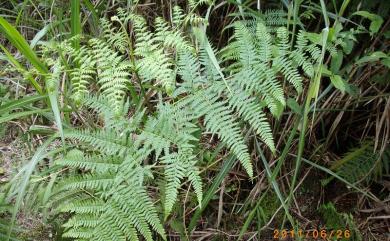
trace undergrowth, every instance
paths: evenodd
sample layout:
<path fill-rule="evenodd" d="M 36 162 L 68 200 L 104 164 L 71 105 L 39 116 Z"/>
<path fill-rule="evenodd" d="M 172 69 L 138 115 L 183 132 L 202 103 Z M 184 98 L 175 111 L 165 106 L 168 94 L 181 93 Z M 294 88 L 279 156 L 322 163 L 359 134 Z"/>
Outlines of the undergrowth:
<path fill-rule="evenodd" d="M 254 1 L 182 1 L 170 3 L 120 1 L 111 3 L 72 0 L 69 4 L 71 10 L 69 22 L 64 7 L 55 9 L 45 1 L 17 3 L 13 1 L 0 5 L 8 13 L 0 15 L 0 46 L 3 52 L 0 59 L 4 66 L 0 68 L 5 84 L 0 85 L 0 123 L 6 127 L 22 129 L 28 160 L 18 160 L 7 173 L 7 179 L 0 190 L 0 235 L 5 240 L 28 240 L 18 215 L 30 212 L 39 215 L 41 223 L 52 222 L 50 236 L 52 240 L 114 241 L 141 240 L 199 240 L 197 232 L 222 240 L 268 240 L 270 227 L 297 230 L 303 225 L 324 225 L 328 229 L 350 229 L 352 241 L 375 237 L 362 230 L 356 213 L 342 212 L 332 203 L 324 203 L 322 197 L 315 197 L 318 211 L 307 221 L 296 198 L 303 181 L 311 175 L 311 169 L 322 171 L 321 188 L 335 182 L 350 189 L 348 194 L 360 196 L 357 210 L 388 203 L 388 196 L 375 190 L 378 184 L 384 191 L 389 175 L 389 150 L 388 145 L 389 115 L 388 83 L 383 80 L 388 72 L 390 58 L 386 51 L 389 37 L 385 15 L 368 12 L 383 3 L 357 11 L 354 1 L 336 1 L 332 3 L 305 1 L 276 1 L 265 8 Z M 42 28 L 33 38 L 17 24 L 22 22 L 34 30 L 50 16 L 53 21 Z M 8 133 L 1 125 L 0 134 L 2 140 Z M 364 45 L 367 38 L 375 41 L 369 46 Z M 29 11 L 34 16 L 30 22 L 27 18 Z M 317 223 L 314 216 L 319 217 L 323 223 Z M 150 5 L 159 10 L 152 13 Z M 217 19 L 220 13 L 226 20 Z"/>

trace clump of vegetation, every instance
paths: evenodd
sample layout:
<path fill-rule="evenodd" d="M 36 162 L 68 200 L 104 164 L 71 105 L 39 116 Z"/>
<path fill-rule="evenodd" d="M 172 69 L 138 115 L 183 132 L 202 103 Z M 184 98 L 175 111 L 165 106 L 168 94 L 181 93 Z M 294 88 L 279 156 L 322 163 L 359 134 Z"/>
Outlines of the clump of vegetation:
<path fill-rule="evenodd" d="M 94 241 L 177 240 L 266 240 L 274 238 L 272 230 L 349 229 L 352 240 L 379 240 L 385 237 L 383 213 L 388 203 L 390 105 L 388 75 L 390 65 L 388 52 L 390 4 L 380 1 L 365 2 L 355 1 L 216 1 L 194 0 L 169 2 L 159 1 L 73 1 L 67 2 L 43 1 L 1 2 L 0 27 L 1 68 L 0 101 L 0 151 L 13 159 L 2 162 L 0 195 L 0 236 L 5 240 L 89 240 Z M 38 225 L 22 225 L 35 217 L 39 217 Z M 318 179 L 310 185 L 305 185 L 313 178 Z"/>
<path fill-rule="evenodd" d="M 362 240 L 362 238 L 360 232 L 355 223 L 351 214 L 341 213 L 338 212 L 332 203 L 328 203 L 321 206 L 320 211 L 324 218 L 325 223 L 327 228 L 328 227 L 334 230 L 341 230 L 343 233 L 342 237 L 343 236 L 342 240 L 346 240 L 350 239 L 355 240 Z M 350 233 L 349 236 L 345 237 L 344 232 L 347 231 Z M 333 239 L 338 239 L 336 234 L 336 237 Z"/>

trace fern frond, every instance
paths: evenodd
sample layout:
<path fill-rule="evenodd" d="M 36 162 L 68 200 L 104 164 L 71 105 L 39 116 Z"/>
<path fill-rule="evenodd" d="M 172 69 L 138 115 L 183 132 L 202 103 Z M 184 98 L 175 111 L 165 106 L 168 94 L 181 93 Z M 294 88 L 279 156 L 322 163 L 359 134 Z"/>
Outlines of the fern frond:
<path fill-rule="evenodd" d="M 172 69 L 173 61 L 168 54 L 164 52 L 164 48 L 158 42 L 159 39 L 154 36 L 148 29 L 144 19 L 138 16 L 132 18 L 134 26 L 136 38 L 135 49 L 135 56 L 141 57 L 136 63 L 138 71 L 144 82 L 145 81 L 150 81 L 155 80 L 164 87 L 167 93 L 170 94 L 173 92 L 175 85 L 175 75 Z M 170 45 L 177 42 L 172 37 L 167 40 Z M 162 25 L 161 29 L 165 29 Z"/>
<path fill-rule="evenodd" d="M 332 165 L 331 169 L 336 171 L 337 174 L 352 183 L 358 182 L 364 179 L 369 182 L 376 179 L 384 174 L 384 173 L 389 172 L 389 167 L 388 156 L 390 152 L 389 148 L 385 150 L 381 157 L 378 153 L 374 151 L 374 146 L 372 142 L 367 142 L 356 148 L 351 149 L 350 151 L 345 154 L 343 158 L 337 161 Z"/>
<path fill-rule="evenodd" d="M 196 160 L 192 160 L 187 163 L 186 171 L 187 169 L 186 175 L 188 179 L 193 187 L 198 200 L 199 206 L 202 207 L 203 191 L 202 184 L 202 180 L 200 176 L 200 172 L 196 164 Z"/>
<path fill-rule="evenodd" d="M 63 237 L 68 238 L 75 238 L 79 240 L 87 240 L 92 238 L 93 234 L 93 229 L 87 228 L 76 228 L 74 229 L 73 229 L 66 231 L 62 234 Z"/>
<path fill-rule="evenodd" d="M 254 92 L 258 93 L 263 97 L 265 101 L 272 114 L 277 116 L 280 111 L 280 103 L 283 107 L 285 105 L 285 101 L 283 89 L 281 85 L 278 81 L 273 70 L 268 68 L 267 70 L 264 64 L 260 63 L 254 68 L 244 68 L 238 73 L 234 75 L 234 79 L 241 87 L 243 89 L 249 92 Z"/>
<path fill-rule="evenodd" d="M 118 56 L 116 52 L 111 50 L 108 45 L 104 42 L 100 40 L 96 39 L 92 39 L 88 42 L 91 44 L 93 57 L 95 58 L 97 70 L 98 78 L 98 82 L 100 86 L 103 93 L 111 103 L 115 111 L 116 115 L 121 115 L 121 108 L 123 104 L 126 94 L 127 86 L 130 82 L 129 77 L 130 77 L 129 73 L 131 69 L 131 66 L 129 62 L 123 60 L 121 56 Z"/>
<path fill-rule="evenodd" d="M 321 53 L 321 49 L 315 44 L 310 44 L 306 49 L 306 51 L 310 54 L 312 59 L 317 63 L 320 61 Z"/>
<path fill-rule="evenodd" d="M 185 148 L 186 149 L 181 149 L 176 153 L 172 153 L 163 157 L 161 162 L 165 164 L 165 179 L 166 183 L 165 190 L 165 200 L 164 205 L 165 217 L 167 217 L 171 211 L 174 204 L 177 198 L 179 188 L 181 184 L 183 178 L 188 177 L 195 190 L 198 200 L 199 204 L 201 204 L 202 196 L 203 196 L 201 179 L 199 175 L 199 172 L 196 166 L 195 156 L 191 154 L 190 150 Z"/>
<path fill-rule="evenodd" d="M 258 40 L 257 48 L 260 56 L 259 55 L 259 60 L 264 63 L 268 63 L 270 60 L 272 56 L 272 37 L 263 23 L 259 22 L 256 26 L 256 36 Z"/>
<path fill-rule="evenodd" d="M 190 98 L 190 105 L 192 110 L 200 116 L 204 116 L 204 120 L 206 125 L 207 130 L 218 135 L 222 141 L 226 144 L 240 161 L 249 176 L 253 177 L 253 170 L 248 149 L 241 134 L 240 129 L 233 115 L 232 110 L 228 108 L 226 101 L 219 101 L 219 95 L 211 89 L 208 92 L 200 90 Z"/>
<path fill-rule="evenodd" d="M 208 23 L 206 19 L 194 13 L 189 13 L 185 19 L 184 24 L 184 25 L 193 26 L 198 26 L 203 24 L 207 24 Z"/>
<path fill-rule="evenodd" d="M 88 214 L 84 215 L 80 215 L 74 216 L 67 221 L 63 226 L 63 227 L 68 228 L 72 228 L 70 227 L 76 228 L 80 227 L 93 228 L 97 226 L 99 222 L 99 220 L 98 222 L 99 216 L 91 214 Z"/>
<path fill-rule="evenodd" d="M 276 27 L 281 26 L 285 26 L 287 23 L 287 14 L 285 11 L 277 9 L 268 9 L 261 15 L 263 15 L 262 17 L 264 20 L 267 26 L 272 26 Z"/>
<path fill-rule="evenodd" d="M 115 178 L 110 180 L 110 182 L 102 186 L 100 181 L 93 180 L 93 176 L 89 174 L 85 174 L 80 178 L 67 179 L 66 189 L 88 188 L 91 192 L 105 191 L 103 195 L 99 198 L 94 198 L 88 197 L 84 200 L 78 200 L 61 205 L 61 211 L 69 212 L 75 212 L 74 216 L 64 226 L 68 228 L 63 237 L 82 238 L 90 240 L 138 240 L 137 231 L 149 241 L 153 240 L 152 233 L 149 227 L 153 228 L 157 232 L 165 238 L 164 230 L 157 215 L 157 212 L 145 189 L 142 182 L 143 178 L 139 179 L 143 174 L 142 169 L 138 168 L 136 163 L 129 164 L 127 160 L 119 170 Z M 88 221 L 92 215 L 97 222 Z"/>
<path fill-rule="evenodd" d="M 199 6 L 203 4 L 209 3 L 211 1 L 207 0 L 188 0 L 188 4 L 190 9 L 193 10 Z"/>
<path fill-rule="evenodd" d="M 119 207 L 113 204 L 108 207 L 107 212 L 104 214 L 108 216 L 107 217 L 112 219 L 115 223 L 110 225 L 106 224 L 108 226 L 112 226 L 119 227 L 120 231 L 118 233 L 120 232 L 130 240 L 139 240 L 138 238 L 136 226 L 140 232 L 147 240 L 151 240 L 151 231 L 148 229 L 148 225 L 142 220 L 138 220 L 134 217 L 130 216 Z M 96 235 L 97 237 L 102 236 L 104 237 L 104 233 Z M 104 221 L 99 224 L 101 225 L 105 225 Z"/>
<path fill-rule="evenodd" d="M 77 200 L 60 205 L 59 210 L 62 212 L 73 212 L 83 214 L 98 214 L 104 211 L 104 203 L 99 199 L 94 199 L 88 198 L 90 199 L 82 200 Z"/>
<path fill-rule="evenodd" d="M 91 154 L 86 156 L 80 151 L 76 150 L 72 150 L 68 152 L 65 158 L 63 158 L 55 162 L 56 165 L 70 167 L 85 170 L 92 171 L 98 173 L 104 173 L 112 171 L 113 172 L 117 171 L 121 162 L 119 158 L 107 156 Z"/>
<path fill-rule="evenodd" d="M 176 27 L 178 27 L 183 24 L 184 20 L 186 16 L 186 15 L 181 7 L 177 5 L 176 4 L 173 8 L 172 17 L 172 24 Z"/>
<path fill-rule="evenodd" d="M 121 29 L 119 30 L 115 27 L 113 25 L 109 20 L 103 18 L 99 21 L 102 27 L 103 33 L 104 38 L 106 39 L 107 43 L 114 47 L 117 50 L 123 54 L 125 53 L 128 46 L 126 32 Z M 119 9 L 118 12 L 120 11 Z"/>
<path fill-rule="evenodd" d="M 249 94 L 239 88 L 232 86 L 233 94 L 229 96 L 229 105 L 236 110 L 242 118 L 250 124 L 255 130 L 260 137 L 263 142 L 270 148 L 272 152 L 276 151 L 273 138 L 271 128 L 267 120 L 266 116 L 262 110 L 261 105 L 256 99 Z"/>
<path fill-rule="evenodd" d="M 306 51 L 305 50 L 307 46 L 308 41 L 305 36 L 305 34 L 301 29 L 297 35 L 297 40 L 295 44 L 295 48 L 291 53 L 291 57 L 295 64 L 303 69 L 307 76 L 312 77 L 314 76 L 314 68 L 310 58 L 306 55 Z"/>
<path fill-rule="evenodd" d="M 72 130 L 70 131 L 65 131 L 65 137 L 81 141 L 87 143 L 98 150 L 109 155 L 123 155 L 131 151 L 131 146 L 127 145 L 128 139 L 124 136 L 120 138 L 112 131 L 100 130 L 91 131 L 89 130 Z"/>
<path fill-rule="evenodd" d="M 302 93 L 302 83 L 303 81 L 297 69 L 293 67 L 292 61 L 285 57 L 280 56 L 275 59 L 273 63 L 273 68 L 274 66 L 275 70 L 280 71 L 284 74 L 289 82 L 294 86 L 298 93 Z"/>
<path fill-rule="evenodd" d="M 106 175 L 98 174 L 85 174 L 81 176 L 69 177 L 65 178 L 59 185 L 59 189 L 62 190 L 83 189 L 103 190 L 107 190 L 108 187 L 111 187 L 114 182 L 113 178 L 114 178 L 112 174 L 111 175 L 107 174 Z"/>
<path fill-rule="evenodd" d="M 246 26 L 241 22 L 236 22 L 235 25 L 235 31 L 234 36 L 236 39 L 240 44 L 237 46 L 240 54 L 240 61 L 243 67 L 244 66 L 249 66 L 253 64 L 257 57 L 256 52 L 255 46 L 254 45 L 255 41 L 252 35 Z"/>
<path fill-rule="evenodd" d="M 277 71 L 281 71 L 287 79 L 295 88 L 299 94 L 302 90 L 302 83 L 303 81 L 299 73 L 296 68 L 294 68 L 289 56 L 288 57 L 289 52 L 289 48 L 288 31 L 285 27 L 279 27 L 277 30 L 277 36 L 278 42 L 277 44 L 278 50 L 277 54 L 274 59 L 272 67 L 276 69 Z"/>
<path fill-rule="evenodd" d="M 207 81 L 201 73 L 201 65 L 198 58 L 194 55 L 190 53 L 186 52 L 180 52 L 178 61 L 177 66 L 178 64 L 178 73 L 184 82 L 179 84 L 180 87 L 176 90 L 175 94 L 176 96 L 183 93 L 190 93 L 196 90 L 202 86 L 207 84 Z"/>
<path fill-rule="evenodd" d="M 125 186 L 121 185 L 114 188 L 115 191 L 110 199 L 109 204 L 117 204 L 129 217 L 134 216 L 136 221 L 146 223 L 149 225 L 158 233 L 163 237 L 165 237 L 165 232 L 162 226 L 158 217 L 157 212 L 153 203 L 147 193 L 144 186 L 140 184 L 136 178 L 137 178 L 139 174 L 133 173 L 132 177 L 127 180 L 127 185 Z M 148 230 L 148 226 L 142 225 L 142 229 Z M 138 169 L 133 169 L 134 171 L 138 171 Z M 138 230 L 141 231 L 139 227 Z"/>
<path fill-rule="evenodd" d="M 94 59 L 89 55 L 88 50 L 86 46 L 82 46 L 75 54 L 74 52 L 74 58 L 78 66 L 70 72 L 72 87 L 72 96 L 76 103 L 78 104 L 81 102 L 85 95 L 89 93 L 87 86 L 90 82 L 94 80 L 94 76 L 96 73 L 94 68 L 95 64 Z"/>
<path fill-rule="evenodd" d="M 173 206 L 176 201 L 178 193 L 182 180 L 186 175 L 185 164 L 187 156 L 177 153 L 171 153 L 173 154 L 165 155 L 162 159 L 162 163 L 166 165 L 164 174 L 165 178 L 165 198 L 164 207 L 165 219 L 169 215 L 171 211 Z"/>
<path fill-rule="evenodd" d="M 195 50 L 194 49 L 191 43 L 186 40 L 183 36 L 181 31 L 179 30 L 172 30 L 171 28 L 166 21 L 159 17 L 155 19 L 155 30 L 156 34 L 155 40 L 160 42 L 164 44 L 162 46 L 176 49 L 178 51 L 192 52 Z"/>
<path fill-rule="evenodd" d="M 151 118 L 146 122 L 144 131 L 138 136 L 136 144 L 138 146 L 142 145 L 144 149 L 148 149 L 156 151 L 156 160 L 164 150 L 166 155 L 169 153 L 169 149 L 173 140 L 171 138 L 174 134 L 169 132 L 169 130 L 165 132 L 164 127 L 164 122 L 159 122 L 159 119 Z M 169 128 L 166 124 L 165 126 Z M 164 135 L 166 133 L 169 135 Z"/>

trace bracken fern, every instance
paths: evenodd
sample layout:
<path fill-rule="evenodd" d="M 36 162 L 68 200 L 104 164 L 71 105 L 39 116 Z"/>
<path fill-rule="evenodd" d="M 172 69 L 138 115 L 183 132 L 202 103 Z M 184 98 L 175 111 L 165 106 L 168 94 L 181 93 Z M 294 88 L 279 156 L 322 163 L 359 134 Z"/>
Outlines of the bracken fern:
<path fill-rule="evenodd" d="M 200 207 L 203 198 L 202 181 L 198 166 L 200 139 L 199 133 L 216 135 L 239 161 L 250 177 L 254 176 L 249 148 L 243 136 L 243 130 L 251 128 L 272 152 L 276 150 L 267 114 L 268 110 L 279 118 L 285 105 L 285 90 L 301 92 L 303 79 L 312 77 L 314 65 L 319 57 L 317 44 L 310 42 L 304 32 L 298 33 L 296 46 L 292 49 L 287 29 L 283 26 L 284 14 L 274 11 L 265 12 L 261 16 L 233 23 L 234 36 L 228 45 L 219 52 L 204 41 L 195 42 L 191 31 L 194 26 L 200 27 L 206 22 L 200 18 L 186 13 L 179 7 L 174 7 L 172 25 L 161 18 L 156 18 L 154 31 L 149 29 L 144 18 L 135 14 L 127 14 L 122 8 L 110 21 L 102 20 L 102 39 L 93 38 L 76 50 L 66 41 L 60 44 L 61 50 L 73 60 L 70 71 L 72 94 L 76 103 L 98 114 L 96 127 L 66 130 L 64 135 L 72 144 L 74 149 L 58 159 L 56 164 L 69 172 L 57 185 L 56 191 L 52 197 L 52 203 L 59 211 L 73 213 L 66 223 L 64 236 L 80 240 L 139 240 L 140 234 L 147 240 L 154 240 L 156 233 L 165 239 L 165 232 L 158 215 L 157 208 L 147 190 L 147 183 L 153 178 L 152 171 L 157 163 L 162 167 L 164 176 L 163 202 L 164 218 L 169 218 L 178 197 L 180 188 L 186 181 L 193 187 Z M 166 95 L 171 101 L 159 101 L 153 110 L 133 110 L 131 100 L 127 101 L 127 93 L 130 85 L 134 85 L 133 78 L 141 85 L 161 86 L 160 96 Z M 90 95 L 88 89 L 95 84 L 99 87 L 99 95 Z M 130 26 L 135 35 L 130 37 L 126 26 Z M 194 6 L 204 2 L 193 1 Z"/>

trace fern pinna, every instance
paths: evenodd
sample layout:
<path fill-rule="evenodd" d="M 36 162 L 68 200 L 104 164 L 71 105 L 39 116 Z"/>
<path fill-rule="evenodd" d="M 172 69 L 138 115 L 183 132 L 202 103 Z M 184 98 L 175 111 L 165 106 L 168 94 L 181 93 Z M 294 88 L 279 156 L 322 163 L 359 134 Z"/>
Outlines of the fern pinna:
<path fill-rule="evenodd" d="M 155 204 L 147 187 L 161 166 L 164 178 L 163 200 L 164 219 L 168 218 L 178 198 L 181 185 L 187 180 L 195 192 L 199 206 L 202 205 L 203 190 L 198 163 L 198 155 L 202 145 L 199 133 L 216 135 L 239 161 L 250 177 L 254 175 L 249 148 L 243 136 L 243 129 L 251 128 L 272 152 L 276 150 L 267 114 L 268 110 L 275 116 L 279 117 L 285 105 L 285 89 L 302 92 L 303 72 L 310 78 L 313 74 L 312 66 L 316 63 L 317 46 L 309 41 L 303 31 L 298 34 L 296 47 L 291 50 L 288 30 L 280 24 L 283 19 L 280 14 L 272 11 L 264 13 L 263 17 L 234 23 L 234 35 L 232 41 L 221 51 L 214 55 L 211 45 L 206 41 L 194 41 L 192 31 L 206 22 L 193 14 L 185 15 L 179 7 L 175 7 L 173 13 L 173 26 L 161 18 L 155 20 L 155 31 L 150 31 L 143 17 L 121 11 L 110 20 L 119 23 L 120 27 L 107 20 L 102 20 L 102 39 L 90 39 L 77 51 L 66 41 L 58 47 L 74 62 L 69 67 L 73 98 L 79 106 L 97 112 L 99 116 L 94 127 L 67 130 L 64 135 L 75 147 L 56 162 L 70 174 L 58 183 L 57 191 L 51 199 L 59 211 L 73 213 L 66 223 L 64 236 L 78 240 L 139 240 L 140 234 L 147 240 L 153 240 L 156 234 L 165 239 L 165 232 Z M 141 111 L 142 104 L 126 101 L 129 89 L 143 89 L 143 85 L 154 86 L 148 93 L 159 92 L 156 106 Z M 94 86 L 98 86 L 99 92 L 96 96 L 87 93 Z M 127 33 L 129 24 L 134 34 Z"/>

